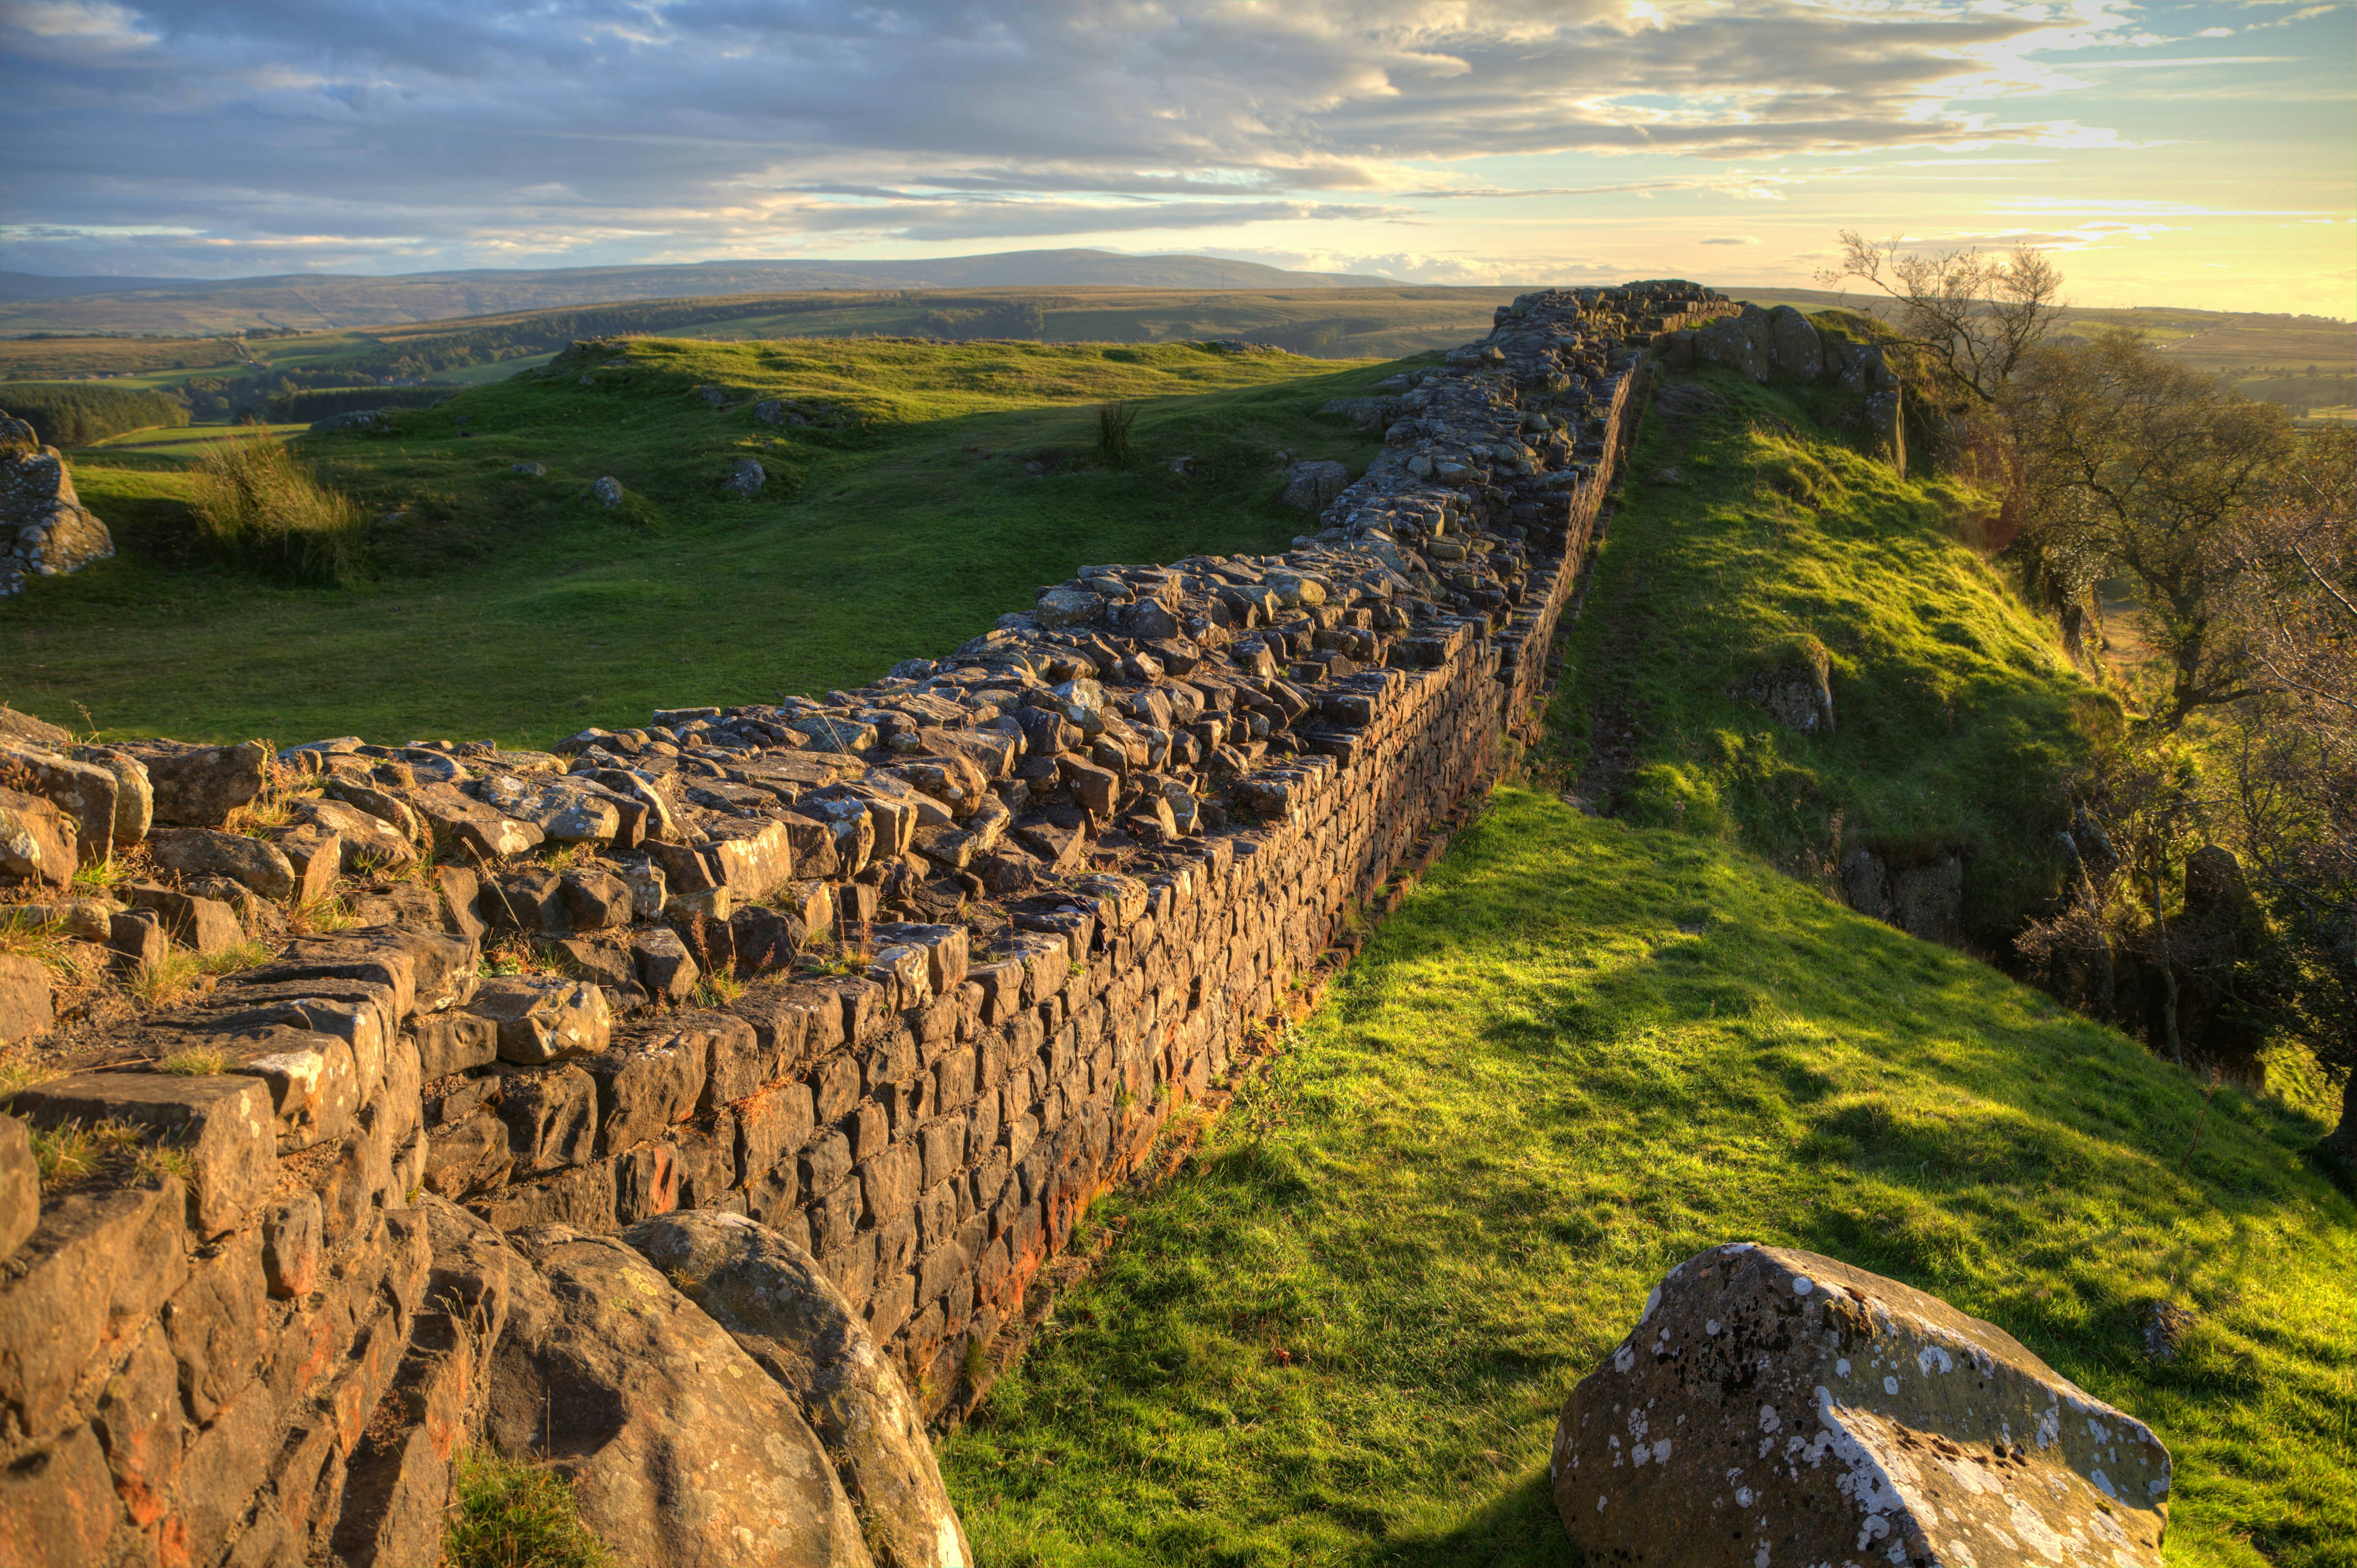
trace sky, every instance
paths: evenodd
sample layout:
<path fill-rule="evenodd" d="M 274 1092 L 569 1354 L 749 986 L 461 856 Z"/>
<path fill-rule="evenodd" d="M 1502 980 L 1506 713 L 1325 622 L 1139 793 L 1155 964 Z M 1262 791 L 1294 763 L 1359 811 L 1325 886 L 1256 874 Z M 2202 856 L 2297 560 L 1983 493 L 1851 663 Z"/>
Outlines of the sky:
<path fill-rule="evenodd" d="M 204 277 L 781 258 L 906 258 L 1063 246 L 1199 253 L 1438 284 L 1579 284 L 1652 276 L 1804 287 L 1834 259 L 1843 229 L 1925 250 L 2036 244 L 2057 252 L 2071 302 L 2357 316 L 2357 7 L 2349 1 L 1684 0 L 983 0 L 907 5 L 733 0 L 0 0 L 0 266 L 23 272 Z"/>

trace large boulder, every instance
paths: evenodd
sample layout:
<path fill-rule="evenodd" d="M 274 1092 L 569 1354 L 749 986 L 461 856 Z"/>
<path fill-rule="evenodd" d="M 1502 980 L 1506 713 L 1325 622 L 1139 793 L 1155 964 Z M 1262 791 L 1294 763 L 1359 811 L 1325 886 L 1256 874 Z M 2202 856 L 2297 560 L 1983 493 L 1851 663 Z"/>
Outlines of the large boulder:
<path fill-rule="evenodd" d="M 512 1235 L 509 1241 L 532 1269 L 511 1273 L 508 1320 L 492 1359 L 485 1429 L 500 1451 L 544 1460 L 574 1484 L 585 1525 L 634 1568 L 872 1568 L 873 1561 L 828 1455 L 800 1413 L 792 1395 L 766 1373 L 724 1330 L 628 1245 L 549 1225 Z"/>
<path fill-rule="evenodd" d="M 27 576 L 52 576 L 70 573 L 113 553 L 112 539 L 103 522 L 81 504 L 62 458 L 54 447 L 37 445 L 30 425 L 0 411 L 0 597 L 19 592 Z"/>
<path fill-rule="evenodd" d="M 877 1562 L 899 1568 L 967 1568 L 973 1560 L 960 1520 L 947 1496 L 920 1411 L 889 1360 L 878 1353 L 860 1316 L 805 1251 L 743 1216 L 712 1209 L 665 1215 L 633 1226 L 623 1238 L 670 1276 L 793 1397 L 825 1445 L 866 1528 L 867 1542 Z"/>
<path fill-rule="evenodd" d="M 1963 1564 L 1989 1568 L 2080 1563 L 2158 1568 L 2171 1480 L 2169 1454 L 2145 1424 L 2078 1390 L 2003 1331 L 1910 1287 L 1811 1252 L 1738 1243 L 1711 1248 L 1673 1269 L 1650 1295 L 1637 1326 L 1571 1394 L 1560 1417 L 1551 1467 L 1554 1500 L 1571 1537 L 1590 1561 L 1717 1568 L 1730 1563 Z"/>

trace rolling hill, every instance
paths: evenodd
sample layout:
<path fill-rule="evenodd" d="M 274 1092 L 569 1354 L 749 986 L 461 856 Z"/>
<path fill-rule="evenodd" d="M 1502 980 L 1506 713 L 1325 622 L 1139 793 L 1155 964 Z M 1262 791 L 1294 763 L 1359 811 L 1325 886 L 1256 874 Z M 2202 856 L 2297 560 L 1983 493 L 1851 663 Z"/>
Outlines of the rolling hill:
<path fill-rule="evenodd" d="M 383 276 L 309 274 L 230 279 L 47 278 L 18 273 L 0 274 L 0 335 L 33 331 L 221 332 L 258 328 L 314 331 L 603 303 L 785 291 L 1035 287 L 1055 285 L 1252 290 L 1398 286 L 1397 280 L 1373 275 L 1295 272 L 1252 263 L 1184 254 L 1135 255 L 1085 249 L 1005 252 L 915 261 L 739 260 L 675 265 L 453 271 Z"/>

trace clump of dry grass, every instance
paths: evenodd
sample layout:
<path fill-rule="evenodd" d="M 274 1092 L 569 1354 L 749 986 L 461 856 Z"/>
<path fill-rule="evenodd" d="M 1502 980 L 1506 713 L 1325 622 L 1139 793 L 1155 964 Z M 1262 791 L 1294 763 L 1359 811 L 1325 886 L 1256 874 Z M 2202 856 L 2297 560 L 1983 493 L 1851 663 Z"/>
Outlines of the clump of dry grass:
<path fill-rule="evenodd" d="M 193 472 L 192 509 L 202 535 L 225 554 L 306 580 L 333 582 L 347 579 L 357 567 L 366 521 L 358 504 L 320 481 L 283 441 L 258 425 L 250 433 L 210 445 Z"/>

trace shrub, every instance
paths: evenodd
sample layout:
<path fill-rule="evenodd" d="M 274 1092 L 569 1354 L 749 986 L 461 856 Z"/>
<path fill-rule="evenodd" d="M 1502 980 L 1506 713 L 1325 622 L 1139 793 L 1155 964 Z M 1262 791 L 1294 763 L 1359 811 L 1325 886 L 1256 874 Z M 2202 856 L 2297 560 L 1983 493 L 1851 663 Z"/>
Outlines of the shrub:
<path fill-rule="evenodd" d="M 336 581 L 346 577 L 357 564 L 364 521 L 359 507 L 346 496 L 320 483 L 283 442 L 259 428 L 211 445 L 195 469 L 192 508 L 200 531 L 209 542 L 231 557 L 309 580 Z"/>
<path fill-rule="evenodd" d="M 181 426 L 189 424 L 188 411 L 179 401 L 159 392 L 87 383 L 11 383 L 0 388 L 0 407 L 32 424 L 41 443 L 60 448 L 85 446 L 123 432 L 161 426 Z"/>

